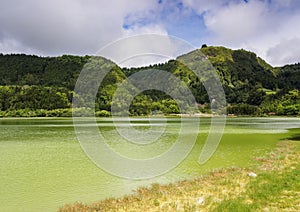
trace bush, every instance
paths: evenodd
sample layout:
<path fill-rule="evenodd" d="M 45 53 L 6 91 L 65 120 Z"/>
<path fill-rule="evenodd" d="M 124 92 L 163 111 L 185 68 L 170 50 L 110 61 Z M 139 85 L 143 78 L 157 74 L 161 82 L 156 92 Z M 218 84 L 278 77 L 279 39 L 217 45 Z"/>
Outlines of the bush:
<path fill-rule="evenodd" d="M 111 115 L 109 111 L 103 110 L 99 110 L 101 111 L 98 111 L 95 113 L 96 117 L 109 117 Z"/>
<path fill-rule="evenodd" d="M 227 112 L 228 114 L 243 115 L 260 115 L 261 113 L 261 111 L 259 107 L 251 105 L 245 104 L 238 104 L 230 106 L 227 108 Z"/>

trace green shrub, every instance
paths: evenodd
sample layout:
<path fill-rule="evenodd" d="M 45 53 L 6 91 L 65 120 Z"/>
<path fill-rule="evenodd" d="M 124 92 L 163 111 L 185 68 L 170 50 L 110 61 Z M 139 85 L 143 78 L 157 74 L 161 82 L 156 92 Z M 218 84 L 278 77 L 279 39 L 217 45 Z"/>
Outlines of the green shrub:
<path fill-rule="evenodd" d="M 109 111 L 103 110 L 99 110 L 101 111 L 98 111 L 95 113 L 96 117 L 109 117 L 111 115 Z"/>

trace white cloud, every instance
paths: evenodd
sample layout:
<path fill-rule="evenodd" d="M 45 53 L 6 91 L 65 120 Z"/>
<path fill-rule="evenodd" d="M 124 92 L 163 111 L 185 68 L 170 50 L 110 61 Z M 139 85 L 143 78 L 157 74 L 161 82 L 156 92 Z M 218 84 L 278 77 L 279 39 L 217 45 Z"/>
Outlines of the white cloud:
<path fill-rule="evenodd" d="M 265 20 L 265 4 L 261 2 L 251 2 L 247 4 L 245 3 L 239 3 L 237 4 L 233 3 L 217 11 L 213 10 L 206 13 L 204 18 L 207 28 L 215 34 L 217 39 L 219 39 L 224 42 L 231 43 L 243 43 L 252 36 L 257 35 L 257 32 L 262 32 L 269 23 L 261 20 Z"/>
<path fill-rule="evenodd" d="M 108 58 L 115 62 L 120 66 L 133 67 L 141 66 L 145 66 L 150 64 L 159 63 L 165 62 L 170 59 L 174 59 L 178 56 L 189 52 L 195 49 L 192 46 L 180 39 L 166 35 L 158 34 L 143 34 L 141 35 L 131 36 L 117 41 L 110 44 L 105 47 L 98 52 L 98 55 Z"/>
<path fill-rule="evenodd" d="M 207 1 L 203 0 L 202 1 L 196 0 L 183 0 L 184 5 L 186 5 L 188 7 L 192 8 L 200 14 L 201 14 L 208 11 L 217 10 L 220 8 L 221 8 L 225 1 L 223 0 L 211 0 Z"/>
<path fill-rule="evenodd" d="M 159 52 L 166 52 L 166 49 L 169 49 L 168 45 L 169 41 L 167 32 L 162 26 L 158 25 L 147 25 L 143 26 L 135 25 L 124 31 L 124 38 L 111 43 L 106 46 L 97 53 L 102 56 L 110 59 L 115 62 L 120 66 L 132 67 L 145 66 L 151 64 L 168 61 L 167 60 L 171 58 L 157 54 Z M 161 41 L 158 40 L 161 38 Z"/>
<path fill-rule="evenodd" d="M 184 0 L 188 3 L 203 15 L 205 24 L 209 35 L 207 42 L 216 45 L 221 45 L 233 48 L 245 48 L 255 52 L 273 65 L 283 65 L 286 63 L 300 62 L 298 51 L 294 50 L 292 52 L 284 51 L 279 51 L 274 55 L 274 49 L 278 49 L 285 45 L 292 45 L 297 46 L 298 44 L 297 40 L 300 39 L 300 30 L 299 26 L 300 15 L 298 15 L 300 11 L 299 7 L 300 5 L 299 1 L 293 0 L 283 1 L 279 0 L 275 0 L 271 3 L 267 1 L 250 0 L 247 2 L 235 0 L 229 1 L 225 4 L 217 0 L 212 1 L 210 4 L 206 3 L 202 7 L 198 0 L 198 8 L 196 5 L 195 0 Z"/>
<path fill-rule="evenodd" d="M 138 11 L 148 10 L 155 6 L 155 1 L 143 0 L 127 0 L 120 1 L 116 0 L 104 1 L 92 0 L 88 1 L 76 0 L 53 0 L 49 1 L 29 0 L 25 1 L 21 0 L 2 0 L 0 4 L 0 44 L 2 52 L 11 50 L 18 51 L 35 49 L 35 53 L 48 54 L 74 53 L 81 54 L 90 54 L 95 52 L 103 45 L 128 34 L 122 27 L 124 18 L 127 14 L 134 13 Z M 10 45 L 7 40 L 16 40 L 20 45 Z"/>
<path fill-rule="evenodd" d="M 298 0 L 283 0 L 285 1 L 281 0 L 272 0 L 273 6 L 278 9 L 281 9 L 290 7 L 295 5 L 295 3 L 296 5 Z"/>
<path fill-rule="evenodd" d="M 297 41 L 300 37 L 300 28 L 298 27 L 300 18 L 300 0 L 249 0 L 247 4 L 244 0 L 180 0 L 168 1 L 164 0 L 159 4 L 157 0 L 91 0 L 87 1 L 79 0 L 46 0 L 42 1 L 36 0 L 0 0 L 0 51 L 5 53 L 18 52 L 47 55 L 68 54 L 92 54 L 105 45 L 117 39 L 144 33 L 170 34 L 191 40 L 203 43 L 226 46 L 230 48 L 244 48 L 254 51 L 273 65 L 282 65 L 286 62 L 292 63 L 299 62 L 296 51 L 291 55 L 286 51 L 277 51 L 283 55 L 273 54 L 274 50 L 286 45 L 298 45 Z M 187 22 L 198 20 L 203 18 L 205 28 L 194 29 L 195 26 Z M 190 28 L 178 27 L 185 24 Z M 196 12 L 198 17 L 194 17 Z"/>
<path fill-rule="evenodd" d="M 7 38 L 0 40 L 0 53 L 8 54 L 11 53 L 18 53 L 31 52 L 35 52 L 35 50 L 33 49 L 27 48 L 23 46 L 22 45 L 21 43 L 16 40 Z"/>
<path fill-rule="evenodd" d="M 285 39 L 281 40 L 278 44 L 268 49 L 267 53 L 267 57 L 270 58 L 270 62 L 273 64 L 288 64 L 293 63 L 296 61 L 300 61 L 300 38 L 294 38 L 292 39 Z"/>
<path fill-rule="evenodd" d="M 168 35 L 168 33 L 164 27 L 162 25 L 156 24 L 155 25 L 149 24 L 150 25 L 140 26 L 134 26 L 127 30 L 124 30 L 124 35 L 128 37 L 128 36 L 132 36 L 142 34 L 155 34 Z"/>

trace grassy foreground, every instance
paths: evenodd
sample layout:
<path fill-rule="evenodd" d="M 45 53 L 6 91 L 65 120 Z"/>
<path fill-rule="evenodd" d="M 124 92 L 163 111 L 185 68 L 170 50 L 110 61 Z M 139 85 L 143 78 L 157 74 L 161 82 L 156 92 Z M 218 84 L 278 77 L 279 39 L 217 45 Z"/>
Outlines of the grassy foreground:
<path fill-rule="evenodd" d="M 154 184 L 149 188 L 140 188 L 133 194 L 117 199 L 112 198 L 90 204 L 76 203 L 72 205 L 66 205 L 58 210 L 61 212 L 76 211 L 179 211 L 261 211 L 300 211 L 300 141 L 280 141 L 275 149 L 267 155 L 254 159 L 258 162 L 251 169 L 235 168 L 217 170 L 197 178 L 176 183 L 164 185 Z"/>

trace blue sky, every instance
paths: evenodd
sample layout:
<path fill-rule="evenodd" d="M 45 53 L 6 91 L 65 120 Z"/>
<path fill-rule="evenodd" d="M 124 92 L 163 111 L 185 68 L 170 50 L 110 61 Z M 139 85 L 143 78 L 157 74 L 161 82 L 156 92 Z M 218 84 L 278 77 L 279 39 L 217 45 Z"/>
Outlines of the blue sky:
<path fill-rule="evenodd" d="M 300 15 L 300 0 L 294 0 L 157 0 L 87 0 L 46 0 L 42 1 L 36 0 L 0 0 L 0 53 L 25 53 L 43 55 L 80 54 L 78 55 L 94 54 L 103 46 L 120 38 L 147 33 L 151 33 L 175 36 L 185 40 L 198 47 L 205 43 L 209 45 L 220 45 L 235 49 L 242 48 L 253 51 L 273 65 L 279 65 L 300 62 L 300 29 L 299 25 Z"/>

